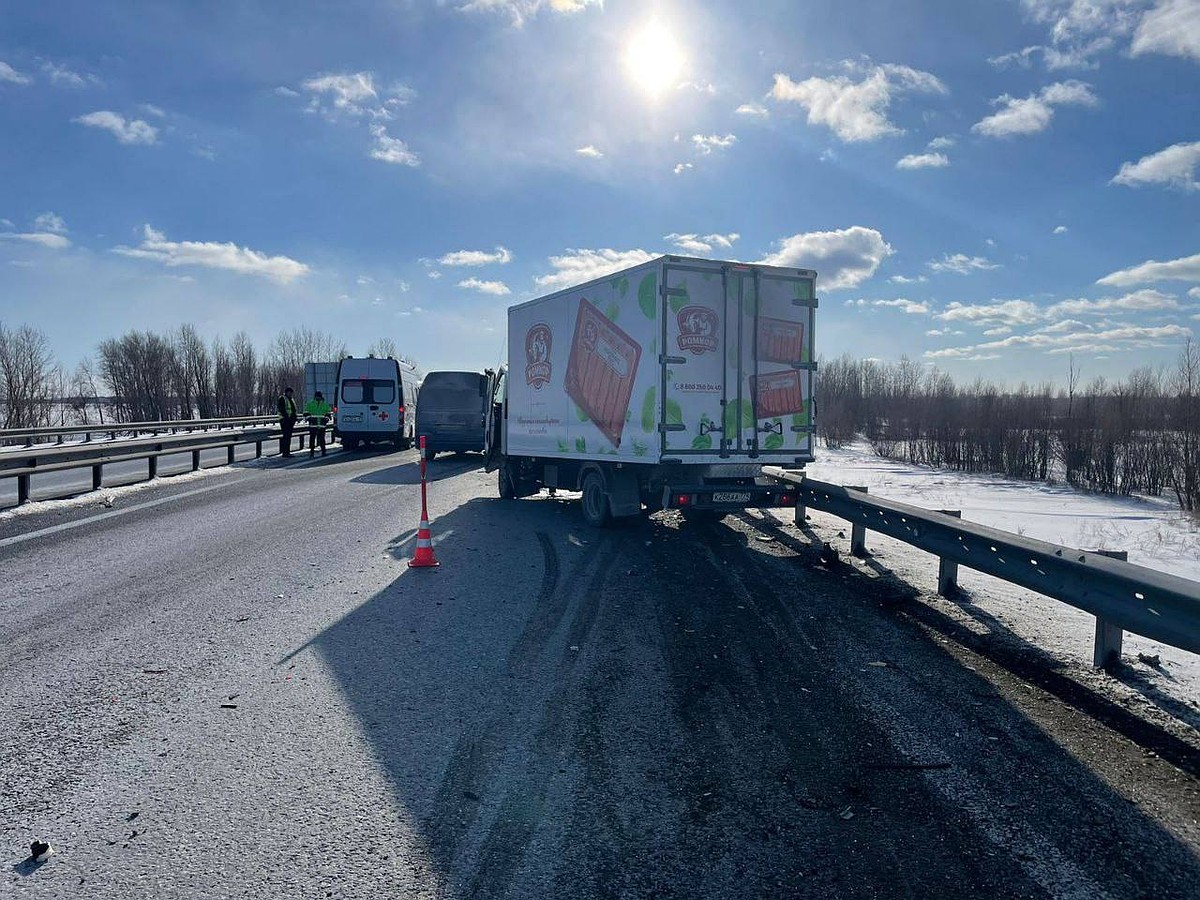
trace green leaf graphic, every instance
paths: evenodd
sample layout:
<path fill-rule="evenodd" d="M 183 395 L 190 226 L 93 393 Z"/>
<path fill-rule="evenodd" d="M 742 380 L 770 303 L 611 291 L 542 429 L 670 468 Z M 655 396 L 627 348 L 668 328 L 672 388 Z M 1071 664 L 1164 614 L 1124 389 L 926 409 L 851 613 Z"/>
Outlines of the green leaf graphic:
<path fill-rule="evenodd" d="M 724 423 L 725 432 L 727 439 L 741 428 L 753 428 L 755 424 L 753 408 L 748 399 L 734 400 L 725 406 Z"/>
<path fill-rule="evenodd" d="M 676 314 L 691 302 L 688 292 L 686 280 L 680 283 L 678 288 L 683 294 L 670 296 L 669 301 L 669 305 L 672 312 Z"/>
<path fill-rule="evenodd" d="M 645 456 L 648 450 L 648 445 L 642 441 L 634 439 L 633 444 L 634 456 Z"/>
<path fill-rule="evenodd" d="M 614 302 L 610 302 L 605 309 L 605 314 L 610 320 L 614 322 L 617 320 L 619 313 L 619 306 Z"/>
<path fill-rule="evenodd" d="M 793 414 L 791 418 L 792 425 L 799 427 L 806 426 L 810 423 L 809 408 L 808 401 L 804 401 L 804 409 L 802 412 Z"/>
<path fill-rule="evenodd" d="M 676 425 L 683 423 L 681 408 L 677 402 L 668 398 L 666 402 L 666 423 Z"/>
<path fill-rule="evenodd" d="M 582 453 L 586 453 L 587 451 L 586 442 L 584 437 L 580 436 L 575 439 L 575 447 L 577 452 Z"/>
<path fill-rule="evenodd" d="M 567 443 L 564 440 L 560 439 L 557 442 L 557 447 L 559 452 L 564 453 L 569 453 L 570 451 Z"/>
<path fill-rule="evenodd" d="M 638 291 L 638 301 L 641 309 L 647 318 L 654 320 L 657 316 L 657 278 L 655 273 L 649 273 L 642 278 Z"/>
<path fill-rule="evenodd" d="M 772 433 L 767 436 L 763 445 L 765 449 L 769 451 L 781 449 L 784 444 L 784 439 L 782 435 Z"/>
<path fill-rule="evenodd" d="M 656 409 L 656 388 L 652 386 L 647 390 L 642 404 L 641 413 L 641 425 L 644 432 L 651 433 L 655 430 L 655 425 L 657 420 Z"/>
<path fill-rule="evenodd" d="M 706 434 L 702 435 L 699 435 L 692 440 L 692 448 L 698 450 L 707 450 L 712 448 L 713 443 L 711 434 Z"/>
<path fill-rule="evenodd" d="M 576 415 L 579 421 L 585 423 L 591 420 L 585 411 L 575 404 L 572 404 Z"/>

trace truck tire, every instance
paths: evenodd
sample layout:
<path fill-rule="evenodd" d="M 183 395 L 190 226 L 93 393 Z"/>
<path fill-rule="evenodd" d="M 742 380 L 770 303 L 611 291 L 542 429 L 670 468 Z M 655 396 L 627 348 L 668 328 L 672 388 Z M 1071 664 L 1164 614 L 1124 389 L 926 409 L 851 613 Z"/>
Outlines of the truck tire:
<path fill-rule="evenodd" d="M 500 498 L 504 500 L 513 500 L 517 498 L 516 490 L 507 463 L 498 467 L 498 486 Z"/>
<path fill-rule="evenodd" d="M 587 524 L 593 527 L 604 527 L 610 523 L 611 517 L 609 499 L 604 478 L 600 472 L 593 470 L 585 474 L 582 485 L 582 496 L 581 501 L 584 519 Z"/>

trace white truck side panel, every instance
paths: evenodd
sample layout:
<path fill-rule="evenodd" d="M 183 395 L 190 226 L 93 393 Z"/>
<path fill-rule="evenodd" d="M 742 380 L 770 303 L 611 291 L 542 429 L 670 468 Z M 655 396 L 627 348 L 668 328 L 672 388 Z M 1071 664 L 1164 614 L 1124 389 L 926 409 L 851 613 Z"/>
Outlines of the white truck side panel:
<path fill-rule="evenodd" d="M 659 361 L 661 261 L 653 261 L 576 288 L 510 308 L 508 327 L 509 350 L 507 448 L 509 455 L 555 457 L 653 463 L 660 459 L 659 410 L 655 398 L 661 371 Z M 566 382 L 573 348 L 590 343 L 588 370 L 608 376 L 600 381 L 576 375 L 571 387 Z M 595 322 L 597 314 L 609 324 Z"/>

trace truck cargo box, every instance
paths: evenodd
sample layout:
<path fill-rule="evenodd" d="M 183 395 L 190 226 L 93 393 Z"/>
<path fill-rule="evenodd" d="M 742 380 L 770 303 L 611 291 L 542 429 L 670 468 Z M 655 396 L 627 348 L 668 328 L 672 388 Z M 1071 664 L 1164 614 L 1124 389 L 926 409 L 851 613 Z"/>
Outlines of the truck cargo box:
<path fill-rule="evenodd" d="M 512 307 L 508 319 L 509 363 L 504 453 L 511 456 L 651 464 L 676 462 L 713 465 L 743 463 L 800 464 L 813 460 L 813 331 L 816 306 L 814 271 L 761 265 L 665 256 L 609 276 Z"/>

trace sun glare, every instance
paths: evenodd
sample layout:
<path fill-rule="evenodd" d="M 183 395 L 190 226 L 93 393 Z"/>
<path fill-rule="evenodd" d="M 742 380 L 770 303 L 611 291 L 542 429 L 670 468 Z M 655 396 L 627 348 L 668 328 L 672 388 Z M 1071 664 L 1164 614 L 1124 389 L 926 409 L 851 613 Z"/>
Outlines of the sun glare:
<path fill-rule="evenodd" d="M 677 85 L 684 63 L 684 56 L 678 43 L 667 29 L 659 22 L 651 22 L 634 35 L 625 52 L 625 64 L 631 78 L 643 90 L 652 95 L 657 95 Z"/>

